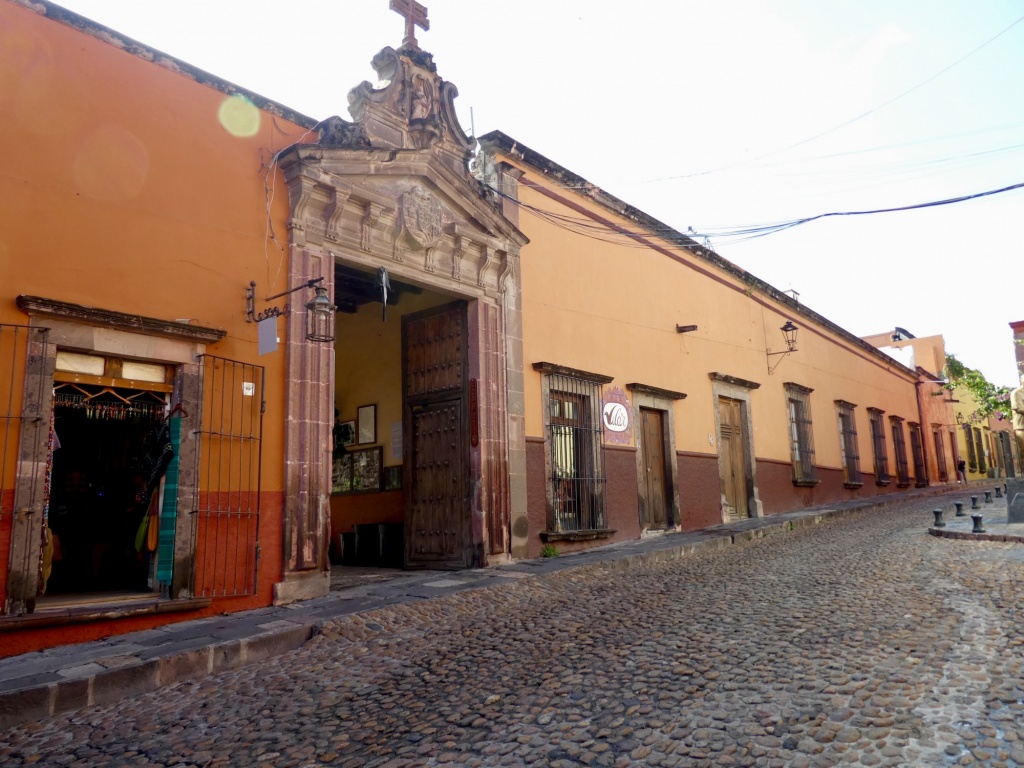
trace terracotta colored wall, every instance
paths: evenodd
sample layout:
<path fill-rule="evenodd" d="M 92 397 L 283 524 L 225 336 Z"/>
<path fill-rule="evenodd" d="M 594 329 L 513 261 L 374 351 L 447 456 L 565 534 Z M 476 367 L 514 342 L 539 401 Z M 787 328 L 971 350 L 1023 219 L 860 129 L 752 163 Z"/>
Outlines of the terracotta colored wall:
<path fill-rule="evenodd" d="M 813 488 L 797 487 L 792 484 L 792 469 L 790 464 L 771 460 L 758 459 L 757 468 L 759 493 L 766 515 L 781 513 L 804 508 L 851 500 L 867 498 L 896 491 L 895 482 L 887 486 L 876 486 L 874 472 L 862 472 L 863 484 L 859 489 L 844 488 L 844 474 L 841 469 L 817 467 L 819 484 Z"/>
<path fill-rule="evenodd" d="M 604 460 L 606 479 L 606 520 L 608 527 L 616 530 L 616 534 L 609 538 L 581 542 L 559 541 L 554 544 L 560 552 L 570 552 L 619 541 L 635 539 L 640 533 L 638 511 L 635 449 L 609 448 L 605 445 Z M 526 443 L 527 455 L 528 518 L 529 530 L 527 558 L 539 557 L 544 543 L 540 537 L 540 533 L 547 530 L 547 514 L 546 487 L 548 475 L 544 460 L 544 447 L 543 440 L 528 438 Z"/>
<path fill-rule="evenodd" d="M 638 538 L 640 534 L 636 448 L 616 447 L 606 445 L 603 450 L 606 479 L 606 519 L 608 527 L 617 531 L 612 541 Z"/>
<path fill-rule="evenodd" d="M 722 523 L 721 488 L 717 455 L 705 454 L 677 453 L 679 481 L 680 486 L 681 524 L 683 530 L 695 530 Z"/>

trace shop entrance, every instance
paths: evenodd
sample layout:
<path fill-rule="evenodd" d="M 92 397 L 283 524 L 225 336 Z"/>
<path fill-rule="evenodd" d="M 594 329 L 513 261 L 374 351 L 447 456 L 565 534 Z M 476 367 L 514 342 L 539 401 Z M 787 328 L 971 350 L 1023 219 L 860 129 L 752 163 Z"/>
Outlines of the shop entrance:
<path fill-rule="evenodd" d="M 163 365 L 136 364 L 101 357 L 58 353 L 58 369 L 54 377 L 52 457 L 48 478 L 48 513 L 45 526 L 41 574 L 43 585 L 39 606 L 152 592 L 156 587 L 156 561 L 162 481 L 173 454 L 166 415 L 170 371 Z M 142 376 L 152 381 L 122 378 L 126 368 L 129 375 Z M 96 373 L 81 373 L 83 366 Z"/>

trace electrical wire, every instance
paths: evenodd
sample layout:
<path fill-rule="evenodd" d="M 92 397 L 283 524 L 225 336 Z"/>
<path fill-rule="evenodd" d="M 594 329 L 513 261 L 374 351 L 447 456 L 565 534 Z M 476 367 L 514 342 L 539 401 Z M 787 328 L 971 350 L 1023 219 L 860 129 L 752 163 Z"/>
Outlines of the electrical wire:
<path fill-rule="evenodd" d="M 520 208 L 553 225 L 582 236 L 612 244 L 647 248 L 646 238 L 653 236 L 672 240 L 702 238 L 730 238 L 737 242 L 766 236 L 818 220 L 833 217 L 859 216 L 910 211 L 945 206 L 988 197 L 1024 188 L 1024 181 L 999 188 L 944 199 L 893 207 L 846 211 L 836 211 L 771 223 L 736 227 L 712 228 L 706 231 L 695 231 L 691 228 L 686 234 L 666 226 L 655 226 L 639 231 L 616 227 L 589 219 L 547 210 L 522 202 L 495 188 L 490 187 L 497 195 L 514 203 Z M 692 246 L 687 243 L 677 246 L 685 249 Z"/>

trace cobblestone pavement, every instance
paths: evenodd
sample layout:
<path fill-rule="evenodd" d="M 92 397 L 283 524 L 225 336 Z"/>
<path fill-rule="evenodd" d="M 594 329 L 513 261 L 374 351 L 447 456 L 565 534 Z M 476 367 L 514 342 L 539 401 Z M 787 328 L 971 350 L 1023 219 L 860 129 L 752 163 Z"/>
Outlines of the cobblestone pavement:
<path fill-rule="evenodd" d="M 1022 677 L 1024 546 L 942 539 L 926 535 L 932 503 L 921 501 L 689 558 L 619 571 L 612 567 L 565 571 L 447 597 L 390 607 L 328 623 L 306 647 L 264 663 L 18 728 L 0 737 L 0 766 L 65 766 L 490 766 L 938 766 L 947 765 L 1024 766 L 1024 681 Z"/>

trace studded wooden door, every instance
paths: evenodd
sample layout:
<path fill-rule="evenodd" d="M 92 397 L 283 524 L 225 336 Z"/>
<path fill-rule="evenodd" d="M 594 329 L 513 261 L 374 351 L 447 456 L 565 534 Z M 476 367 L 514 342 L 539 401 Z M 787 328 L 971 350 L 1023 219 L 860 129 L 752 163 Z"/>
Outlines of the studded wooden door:
<path fill-rule="evenodd" d="M 464 301 L 403 317 L 403 377 L 405 441 L 410 448 L 405 467 L 407 491 L 405 505 L 406 566 L 412 568 L 464 568 L 472 564 L 472 543 L 470 526 L 468 409 L 467 344 L 467 307 Z"/>

